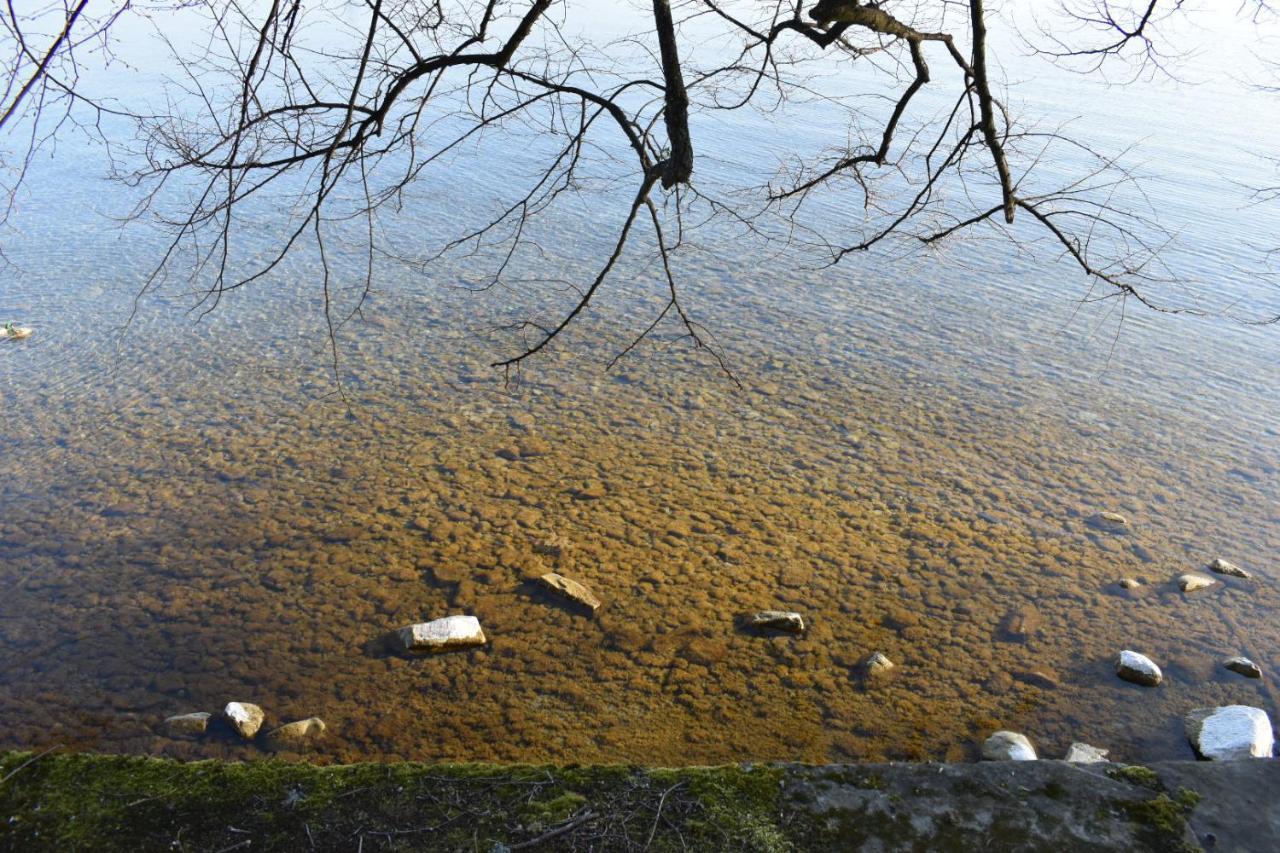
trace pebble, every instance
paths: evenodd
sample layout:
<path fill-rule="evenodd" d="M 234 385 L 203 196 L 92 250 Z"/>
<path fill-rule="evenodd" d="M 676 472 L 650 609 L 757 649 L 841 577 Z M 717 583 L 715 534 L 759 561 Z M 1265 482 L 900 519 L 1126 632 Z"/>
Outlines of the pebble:
<path fill-rule="evenodd" d="M 207 730 L 212 715 L 206 712 L 197 712 L 173 716 L 164 719 L 164 725 L 169 735 L 174 736 L 194 736 L 204 734 Z"/>
<path fill-rule="evenodd" d="M 882 653 L 877 651 L 871 654 L 863 663 L 863 668 L 868 675 L 874 676 L 885 674 L 894 668 L 895 664 L 886 656 Z"/>
<path fill-rule="evenodd" d="M 1064 760 L 1073 763 L 1099 763 L 1108 761 L 1107 757 L 1109 750 L 1102 749 L 1080 742 L 1073 742 L 1068 750 Z"/>
<path fill-rule="evenodd" d="M 772 610 L 758 611 L 750 617 L 749 626 L 756 628 L 772 628 L 796 634 L 802 633 L 807 629 L 801 614 L 794 612 Z"/>
<path fill-rule="evenodd" d="M 1030 741 L 1023 735 L 1015 732 L 1002 730 L 994 733 L 985 741 L 982 747 L 982 759 L 993 761 L 1013 761 L 1036 760 L 1037 756 L 1034 748 Z"/>
<path fill-rule="evenodd" d="M 304 745 L 319 739 L 327 729 L 326 724 L 318 716 L 288 723 L 268 732 L 265 736 L 265 744 L 268 748 L 276 750 L 296 747 Z"/>
<path fill-rule="evenodd" d="M 1211 760 L 1227 760 L 1245 758 L 1270 757 L 1275 746 L 1270 719 L 1264 710 L 1239 704 L 1191 710 L 1184 718 L 1186 736 L 1201 757 Z"/>
<path fill-rule="evenodd" d="M 455 615 L 432 621 L 410 625 L 399 630 L 396 635 L 404 650 L 410 652 L 437 652 L 460 648 L 485 644 L 487 640 L 476 617 L 468 615 Z"/>
<path fill-rule="evenodd" d="M 1162 680 L 1162 673 L 1159 667 L 1146 656 L 1130 650 L 1123 650 L 1116 658 L 1116 672 L 1121 679 L 1144 686 L 1157 686 Z"/>
<path fill-rule="evenodd" d="M 1213 579 L 1203 575 L 1194 573 L 1187 573 L 1180 576 L 1177 581 L 1180 588 L 1184 593 L 1192 592 L 1213 586 L 1215 582 Z"/>
<path fill-rule="evenodd" d="M 1125 532 L 1128 528 L 1129 523 L 1126 517 L 1114 512 L 1101 512 L 1088 517 L 1087 524 L 1091 527 L 1103 531 L 1116 533 Z"/>
<path fill-rule="evenodd" d="M 1120 586 L 1125 589 L 1130 590 L 1138 588 L 1142 586 L 1141 581 L 1133 578 L 1124 578 L 1119 583 Z"/>
<path fill-rule="evenodd" d="M 1215 558 L 1209 565 L 1210 570 L 1216 573 L 1224 575 L 1247 579 L 1252 578 L 1251 573 L 1228 561 L 1221 558 Z"/>
<path fill-rule="evenodd" d="M 257 734 L 265 719 L 265 714 L 262 708 L 252 703 L 234 701 L 227 703 L 223 711 L 223 716 L 230 725 L 246 740 L 251 739 Z"/>
<path fill-rule="evenodd" d="M 1227 669 L 1242 675 L 1246 677 L 1256 679 L 1261 677 L 1261 671 L 1257 664 L 1245 657 L 1241 656 L 1235 656 L 1225 660 L 1222 665 Z"/>
<path fill-rule="evenodd" d="M 539 580 L 541 584 L 555 592 L 571 600 L 588 608 L 593 612 L 599 609 L 602 604 L 599 598 L 583 585 L 577 581 L 553 572 L 549 572 L 540 576 Z"/>

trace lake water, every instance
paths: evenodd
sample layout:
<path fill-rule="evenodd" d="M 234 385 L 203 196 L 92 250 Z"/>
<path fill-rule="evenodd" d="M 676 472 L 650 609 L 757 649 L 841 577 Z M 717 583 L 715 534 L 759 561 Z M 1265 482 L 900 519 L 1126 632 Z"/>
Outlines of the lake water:
<path fill-rule="evenodd" d="M 970 759 L 993 728 L 1022 730 L 1051 758 L 1081 739 L 1130 761 L 1189 756 L 1180 717 L 1194 706 L 1243 702 L 1277 712 L 1270 675 L 1280 661 L 1280 372 L 1280 328 L 1239 324 L 1222 313 L 1280 313 L 1280 292 L 1255 270 L 1252 246 L 1280 240 L 1280 205 L 1247 208 L 1243 189 L 1280 124 L 1280 97 L 1246 90 L 1227 77 L 1111 90 L 1039 67 L 1034 81 L 1018 67 L 1025 112 L 1079 120 L 1080 135 L 1135 151 L 1155 207 L 1181 239 L 1167 257 L 1205 317 L 1168 316 L 1106 302 L 1080 306 L 1088 285 L 1053 253 L 1019 254 L 997 240 L 967 241 L 939 255 L 901 259 L 886 251 L 821 271 L 714 226 L 678 262 L 689 305 L 714 334 L 742 389 L 666 327 L 610 371 L 604 366 L 662 306 L 653 260 L 637 250 L 575 333 L 509 382 L 487 365 L 516 343 L 497 326 L 566 304 L 552 284 L 471 293 L 477 267 L 463 258 L 421 272 L 387 261 L 362 314 L 339 334 L 338 396 L 312 260 L 303 255 L 268 283 L 233 294 L 203 318 L 178 283 L 151 293 L 124 327 L 162 238 L 145 227 L 118 228 L 104 216 L 128 206 L 126 190 L 101 180 L 101 155 L 72 141 L 38 164 L 3 248 L 11 264 L 0 284 L 0 316 L 37 327 L 35 338 L 0 347 L 0 747 L 67 747 L 199 757 L 258 755 L 226 736 L 186 742 L 164 736 L 164 716 L 253 700 L 276 722 L 318 715 L 331 725 L 319 759 L 516 760 L 679 764 L 750 760 Z M 393 239 L 427 244 L 486 211 L 518 167 L 479 153 L 422 189 L 388 229 Z M 737 113 L 696 126 L 700 175 L 711 185 L 798 146 L 817 151 L 832 126 Z M 608 240 L 616 206 L 606 196 L 552 221 L 541 235 L 554 268 L 581 279 Z M 386 654 L 378 639 L 398 626 L 457 613 L 477 614 L 492 642 L 483 649 L 413 660 Z M 588 584 L 606 603 L 593 619 L 542 594 L 530 580 L 553 569 Z M 742 614 L 765 608 L 798 609 L 811 625 L 804 636 L 757 636 L 739 629 Z M 1155 690 L 1118 681 L 1111 661 L 1122 647 L 1146 652 L 1166 671 Z M 1222 556 L 1255 573 L 1187 596 L 1172 581 Z M 891 678 L 866 682 L 858 667 L 875 650 L 897 663 Z M 1221 659 L 1245 653 L 1267 673 L 1255 682 L 1221 669 Z M 1126 534 L 1097 531 L 1086 520 L 1102 510 L 1127 516 Z M 835 198 L 827 208 L 855 217 L 860 200 Z"/>

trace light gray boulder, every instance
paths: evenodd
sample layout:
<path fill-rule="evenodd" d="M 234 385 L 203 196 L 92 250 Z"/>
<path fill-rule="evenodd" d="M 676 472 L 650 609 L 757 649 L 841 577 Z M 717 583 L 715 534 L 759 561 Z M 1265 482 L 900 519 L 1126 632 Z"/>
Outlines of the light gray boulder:
<path fill-rule="evenodd" d="M 1107 762 L 1108 750 L 1102 749 L 1080 742 L 1071 743 L 1065 757 L 1065 761 L 1075 763 L 1096 763 Z"/>
<path fill-rule="evenodd" d="M 252 739 L 260 729 L 265 719 L 265 714 L 262 708 L 251 703 L 233 701 L 228 703 L 224 708 L 222 716 L 240 736 L 247 740 Z"/>
<path fill-rule="evenodd" d="M 1186 736 L 1198 753 L 1208 760 L 1226 760 L 1246 758 L 1271 757 L 1274 746 L 1274 737 L 1270 720 L 1266 712 L 1258 708 L 1240 705 L 1231 705 L 1193 710 L 1184 717 Z"/>
<path fill-rule="evenodd" d="M 1115 662 L 1117 675 L 1124 680 L 1145 686 L 1156 686 L 1161 683 L 1163 677 L 1160 668 L 1149 658 L 1139 653 L 1129 650 L 1123 650 L 1118 655 Z"/>
<path fill-rule="evenodd" d="M 1037 756 L 1034 748 L 1030 741 L 1022 734 L 1005 730 L 994 732 L 982 745 L 982 759 L 993 761 L 1015 761 L 1036 760 Z"/>
<path fill-rule="evenodd" d="M 487 640 L 477 618 L 469 615 L 455 615 L 431 621 L 409 625 L 399 630 L 396 635 L 404 651 L 411 652 L 439 652 L 485 644 Z"/>
<path fill-rule="evenodd" d="M 1228 561 L 1221 558 L 1215 558 L 1209 565 L 1210 570 L 1219 574 L 1246 579 L 1252 578 L 1252 574 L 1238 566 Z"/>

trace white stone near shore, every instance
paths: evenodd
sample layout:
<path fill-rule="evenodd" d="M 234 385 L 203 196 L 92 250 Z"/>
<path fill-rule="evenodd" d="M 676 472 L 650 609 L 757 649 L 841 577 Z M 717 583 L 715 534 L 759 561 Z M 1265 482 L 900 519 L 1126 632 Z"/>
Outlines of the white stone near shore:
<path fill-rule="evenodd" d="M 1159 667 L 1145 655 L 1129 650 L 1122 650 L 1116 658 L 1116 672 L 1121 679 L 1145 686 L 1157 686 L 1161 681 L 1163 676 Z"/>
<path fill-rule="evenodd" d="M 228 702 L 223 711 L 223 716 L 236 732 L 247 740 L 253 738 L 261 727 L 265 719 L 265 714 L 262 708 L 253 703 L 237 702 Z"/>
<path fill-rule="evenodd" d="M 1213 586 L 1216 582 L 1211 578 L 1201 574 L 1193 573 L 1187 573 L 1180 576 L 1177 581 L 1180 588 L 1184 593 L 1188 593 Z"/>
<path fill-rule="evenodd" d="M 323 735 L 327 728 L 326 724 L 318 716 L 288 723 L 273 730 L 265 735 L 265 742 L 268 748 L 275 750 L 298 748 L 306 745 L 318 739 Z"/>
<path fill-rule="evenodd" d="M 750 617 L 749 623 L 752 628 L 771 628 L 797 634 L 803 633 L 805 629 L 805 624 L 801 615 L 796 612 L 765 610 L 756 613 Z"/>
<path fill-rule="evenodd" d="M 396 635 L 404 650 L 410 652 L 439 652 L 460 648 L 485 644 L 487 640 L 476 617 L 468 615 L 455 615 L 427 622 L 410 625 L 399 630 Z"/>
<path fill-rule="evenodd" d="M 1075 763 L 1100 763 L 1108 761 L 1107 757 L 1109 750 L 1102 749 L 1080 742 L 1071 743 L 1065 757 L 1065 761 Z"/>
<path fill-rule="evenodd" d="M 1246 579 L 1252 578 L 1252 574 L 1236 565 L 1228 561 L 1221 558 L 1215 558 L 1209 565 L 1210 570 L 1219 574 Z"/>
<path fill-rule="evenodd" d="M 1270 720 L 1265 711 L 1249 706 L 1232 705 L 1192 710 L 1184 718 L 1186 735 L 1199 754 L 1208 760 L 1224 760 L 1271 757 L 1274 746 L 1274 737 Z"/>
<path fill-rule="evenodd" d="M 994 733 L 985 741 L 982 747 L 982 759 L 993 761 L 1014 761 L 1037 760 L 1037 756 L 1034 748 L 1030 741 L 1022 734 L 1010 731 L 1002 730 Z"/>
<path fill-rule="evenodd" d="M 195 712 L 186 714 L 172 716 L 165 719 L 164 726 L 170 736 L 194 736 L 203 735 L 207 730 L 212 714 L 205 712 Z"/>

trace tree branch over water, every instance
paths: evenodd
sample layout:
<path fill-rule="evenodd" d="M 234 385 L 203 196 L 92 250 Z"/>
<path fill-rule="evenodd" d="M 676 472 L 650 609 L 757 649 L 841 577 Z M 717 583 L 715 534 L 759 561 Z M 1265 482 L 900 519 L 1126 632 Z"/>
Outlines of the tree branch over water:
<path fill-rule="evenodd" d="M 729 372 L 685 289 L 683 261 L 694 230 L 723 227 L 794 254 L 796 266 L 851 263 L 850 255 L 895 245 L 931 249 L 979 230 L 1074 266 L 1085 289 L 1164 311 L 1197 311 L 1195 304 L 1167 300 L 1159 287 L 1177 279 L 1160 265 L 1159 250 L 1168 239 L 1120 162 L 1058 128 L 1044 129 L 1010 109 L 990 31 L 1013 26 L 981 0 L 818 0 L 638 0 L 635 5 L 559 0 L 274 0 L 242 5 L 216 0 L 189 0 L 170 6 L 117 5 L 106 14 L 83 2 L 24 13 L 11 5 L 4 26 L 7 83 L 0 106 L 0 128 L 9 136 L 11 200 L 34 153 L 70 126 L 92 128 L 118 155 L 119 177 L 141 191 L 134 217 L 152 217 L 171 237 L 143 291 L 176 276 L 194 281 L 209 312 L 226 293 L 285 274 L 293 256 L 318 258 L 331 345 L 365 302 L 381 258 L 403 261 L 427 276 L 454 255 L 486 269 L 479 288 L 506 287 L 548 260 L 544 225 L 589 203 L 600 208 L 589 220 L 599 255 L 543 313 L 510 325 L 517 344 L 493 366 L 515 369 L 565 335 L 606 290 L 625 291 L 631 284 L 618 273 L 632 253 L 654 258 L 662 299 L 654 316 L 640 318 L 619 359 L 667 324 Z M 1086 1 L 1061 7 L 1072 27 L 1044 27 L 1043 56 L 1097 73 L 1110 58 L 1126 57 L 1163 67 L 1159 28 L 1181 12 L 1180 0 L 1143 0 L 1131 6 Z M 80 78 L 80 68 L 115 56 L 111 32 L 125 20 L 150 20 L 172 56 L 164 108 L 143 109 L 116 92 L 109 103 Z M 493 212 L 474 225 L 462 221 L 438 246 L 408 252 L 387 238 L 384 224 L 420 204 L 421 193 L 444 184 Z M 743 140 L 743 151 L 758 158 L 735 175 L 703 173 L 698 134 L 730 112 L 745 110 L 811 125 L 801 134 L 782 124 L 777 139 Z M 334 242 L 349 254 L 354 239 L 364 260 L 358 299 L 337 304 Z M 456 159 L 495 149 L 509 155 L 491 165 L 505 180 L 460 190 Z M 195 38 L 168 35 L 167 18 L 198 21 Z M 264 213 L 281 234 L 266 250 L 260 245 Z"/>

